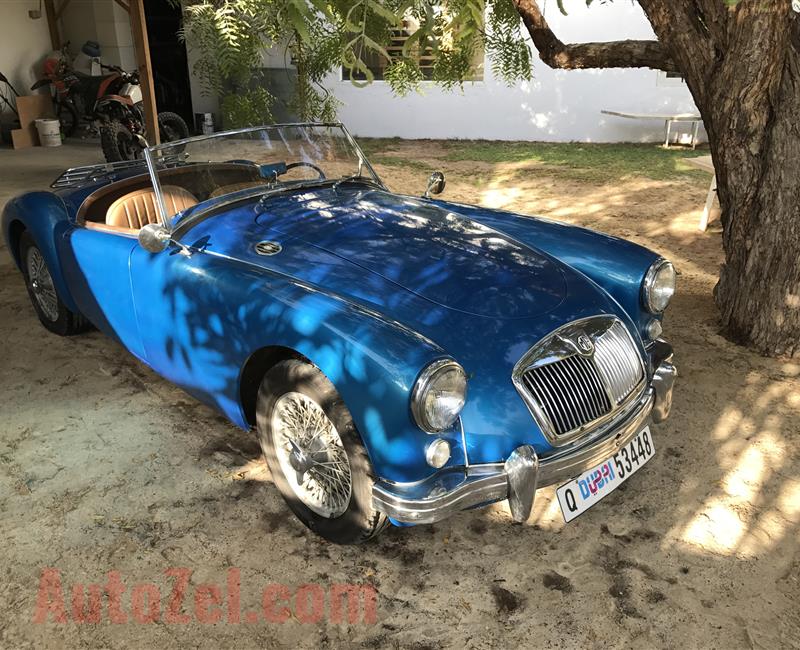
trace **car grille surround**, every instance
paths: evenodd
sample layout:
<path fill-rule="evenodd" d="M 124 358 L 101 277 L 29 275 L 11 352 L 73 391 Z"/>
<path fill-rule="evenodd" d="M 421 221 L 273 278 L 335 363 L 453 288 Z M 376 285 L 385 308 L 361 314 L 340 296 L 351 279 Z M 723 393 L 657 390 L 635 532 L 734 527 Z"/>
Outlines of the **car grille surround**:
<path fill-rule="evenodd" d="M 547 336 L 524 355 L 514 368 L 513 380 L 517 389 L 548 440 L 553 445 L 565 444 L 593 430 L 617 415 L 644 388 L 645 370 L 640 353 L 625 325 L 615 316 L 598 316 L 569 323 Z"/>

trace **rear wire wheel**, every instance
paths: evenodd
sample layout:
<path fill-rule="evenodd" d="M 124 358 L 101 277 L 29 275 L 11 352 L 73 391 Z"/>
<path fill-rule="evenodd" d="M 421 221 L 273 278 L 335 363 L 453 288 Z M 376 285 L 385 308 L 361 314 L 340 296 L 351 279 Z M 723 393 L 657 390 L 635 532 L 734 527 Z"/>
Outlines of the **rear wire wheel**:
<path fill-rule="evenodd" d="M 62 336 L 69 336 L 83 332 L 90 328 L 89 322 L 81 315 L 70 311 L 59 297 L 49 268 L 42 252 L 28 232 L 23 232 L 20 238 L 19 247 L 19 257 L 26 286 L 31 302 L 38 317 L 43 326 L 50 331 Z"/>

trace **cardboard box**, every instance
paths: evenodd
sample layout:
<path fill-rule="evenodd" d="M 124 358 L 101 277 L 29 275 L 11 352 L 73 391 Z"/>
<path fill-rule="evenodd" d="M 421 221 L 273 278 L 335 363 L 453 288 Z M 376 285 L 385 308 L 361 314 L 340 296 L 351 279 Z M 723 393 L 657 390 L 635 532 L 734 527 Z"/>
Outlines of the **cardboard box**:
<path fill-rule="evenodd" d="M 29 96 L 21 96 L 16 98 L 16 105 L 19 116 L 20 128 L 11 131 L 12 142 L 14 149 L 23 148 L 40 145 L 35 120 L 42 118 L 51 118 L 55 117 L 52 97 L 48 94 L 38 94 Z"/>

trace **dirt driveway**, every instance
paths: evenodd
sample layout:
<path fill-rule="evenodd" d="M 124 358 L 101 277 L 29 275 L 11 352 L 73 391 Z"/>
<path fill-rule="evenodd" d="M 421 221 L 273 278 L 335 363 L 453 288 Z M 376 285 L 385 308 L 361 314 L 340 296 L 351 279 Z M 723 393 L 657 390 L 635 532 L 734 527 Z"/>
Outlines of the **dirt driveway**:
<path fill-rule="evenodd" d="M 435 526 L 387 530 L 376 542 L 359 548 L 334 547 L 311 535 L 292 518 L 270 481 L 251 434 L 241 432 L 155 375 L 98 332 L 63 340 L 38 326 L 20 277 L 0 250 L 0 547 L 0 647 L 54 647 L 362 647 L 800 648 L 800 462 L 800 363 L 762 359 L 720 338 L 711 293 L 721 256 L 719 233 L 695 230 L 706 179 L 693 176 L 680 181 L 656 181 L 641 177 L 612 185 L 578 184 L 543 164 L 437 161 L 437 143 L 396 143 L 394 153 L 414 161 L 413 166 L 379 165 L 379 171 L 393 188 L 417 192 L 424 186 L 425 168 L 442 167 L 449 177 L 445 197 L 549 216 L 635 239 L 672 259 L 680 272 L 678 295 L 666 321 L 665 335 L 674 342 L 680 372 L 672 418 L 654 429 L 657 457 L 617 492 L 565 527 L 550 489 L 540 492 L 530 521 L 512 526 L 506 506 L 462 514 Z M 94 149 L 71 147 L 55 153 L 35 150 L 23 156 L 0 150 L 0 202 L 19 188 L 44 187 L 59 167 L 93 159 Z M 376 588 L 376 617 L 356 611 L 355 622 L 331 623 L 333 594 L 342 583 Z M 111 612 L 104 596 L 99 623 L 75 622 L 71 598 L 91 603 L 92 583 L 104 586 L 118 578 L 123 588 L 119 611 Z M 262 607 L 262 589 L 269 586 L 272 619 L 249 620 Z M 172 601 L 174 586 L 188 576 L 179 612 Z M 67 622 L 58 623 L 59 581 Z M 34 623 L 38 610 L 47 622 Z"/>

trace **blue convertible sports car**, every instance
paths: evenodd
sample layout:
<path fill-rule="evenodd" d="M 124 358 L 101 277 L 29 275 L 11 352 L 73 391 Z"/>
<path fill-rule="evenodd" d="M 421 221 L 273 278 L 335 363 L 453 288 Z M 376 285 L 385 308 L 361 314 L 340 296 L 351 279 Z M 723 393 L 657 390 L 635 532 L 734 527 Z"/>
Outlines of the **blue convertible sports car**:
<path fill-rule="evenodd" d="M 27 193 L 7 203 L 1 223 L 5 241 L 26 281 L 32 303 L 44 327 L 60 335 L 76 334 L 91 324 L 117 340 L 138 359 L 244 428 L 255 427 L 275 484 L 295 514 L 314 531 L 337 543 L 357 543 L 372 537 L 386 525 L 432 523 L 456 512 L 508 499 L 514 521 L 528 519 L 537 488 L 558 483 L 557 497 L 567 522 L 588 508 L 640 468 L 655 452 L 650 426 L 668 417 L 675 374 L 670 345 L 660 339 L 662 315 L 675 290 L 673 265 L 638 245 L 579 227 L 431 198 L 444 189 L 444 176 L 434 173 L 423 198 L 390 193 L 341 124 L 289 124 L 228 132 L 151 147 L 143 161 L 70 169 L 53 183 L 53 191 Z"/>

